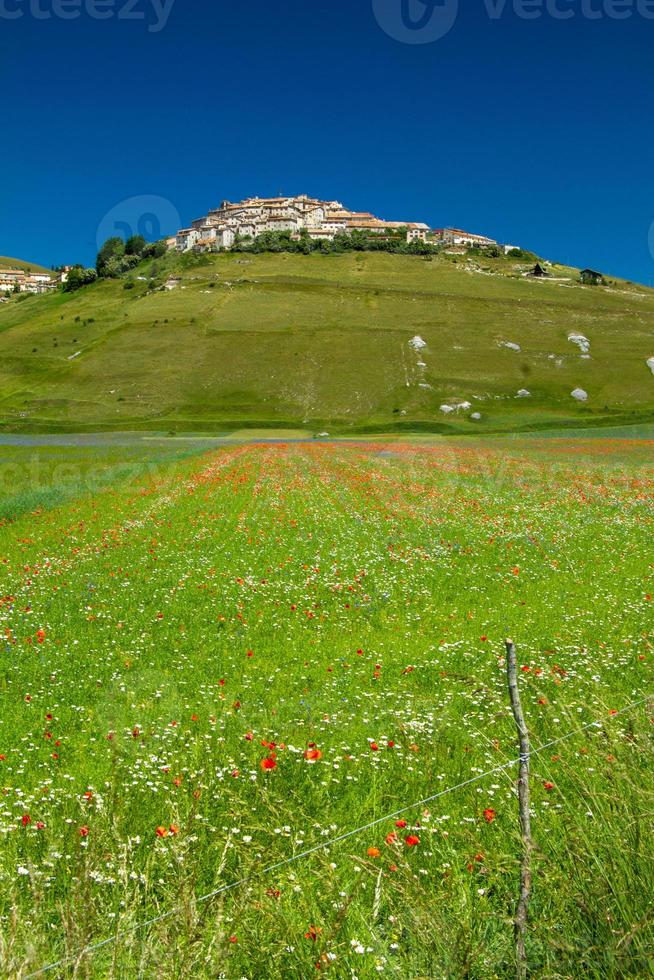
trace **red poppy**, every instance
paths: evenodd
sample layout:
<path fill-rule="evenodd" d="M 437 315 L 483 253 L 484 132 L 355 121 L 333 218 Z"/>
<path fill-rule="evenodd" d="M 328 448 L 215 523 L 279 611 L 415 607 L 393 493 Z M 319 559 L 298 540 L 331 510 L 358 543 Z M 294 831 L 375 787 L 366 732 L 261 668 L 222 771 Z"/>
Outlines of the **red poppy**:
<path fill-rule="evenodd" d="M 369 748 L 370 746 L 371 751 L 375 752 L 379 750 L 379 745 L 375 742 L 371 742 Z"/>
<path fill-rule="evenodd" d="M 402 819 L 396 821 L 395 826 L 402 829 L 407 827 L 407 821 Z"/>
<path fill-rule="evenodd" d="M 236 944 L 238 941 L 238 939 L 236 935 L 231 935 L 233 936 L 230 936 L 228 941 L 233 944 Z"/>
<path fill-rule="evenodd" d="M 83 825 L 85 826 L 80 827 L 79 830 L 79 834 L 81 837 L 86 838 L 89 834 L 89 830 L 88 826 Z"/>
<path fill-rule="evenodd" d="M 554 783 L 549 781 L 545 781 L 543 784 L 545 790 L 549 792 L 555 788 L 555 784 Z"/>
<path fill-rule="evenodd" d="M 382 855 L 379 849 L 375 847 L 369 847 L 367 850 L 368 857 L 373 858 L 378 858 Z"/>
<path fill-rule="evenodd" d="M 407 846 L 412 847 L 416 846 L 420 844 L 420 838 L 415 835 L 410 835 L 405 838 L 405 842 Z"/>
<path fill-rule="evenodd" d="M 309 939 L 315 942 L 318 939 L 319 935 L 322 931 L 322 929 L 313 925 L 311 925 L 308 930 L 305 934 L 305 938 Z"/>
<path fill-rule="evenodd" d="M 317 749 L 307 749 L 304 753 L 304 758 L 310 762 L 314 762 L 322 758 L 322 752 Z"/>
<path fill-rule="evenodd" d="M 260 764 L 262 770 L 267 771 L 275 769 L 277 765 L 276 759 L 271 756 L 263 759 Z"/>
<path fill-rule="evenodd" d="M 29 825 L 32 821 L 32 817 L 28 814 L 24 814 L 21 819 L 22 825 L 25 827 Z"/>
<path fill-rule="evenodd" d="M 173 836 L 179 834 L 180 829 L 177 825 L 171 824 L 168 829 L 169 829 L 169 833 Z"/>
<path fill-rule="evenodd" d="M 158 826 L 155 831 L 156 836 L 160 838 L 167 836 L 168 832 L 167 828 L 164 826 Z"/>
<path fill-rule="evenodd" d="M 495 819 L 497 814 L 495 810 L 491 808 L 486 808 L 483 813 L 484 820 L 488 823 L 492 823 Z"/>
<path fill-rule="evenodd" d="M 46 637 L 46 631 L 43 629 L 39 629 L 36 634 L 37 640 L 38 643 L 41 644 L 45 641 Z"/>

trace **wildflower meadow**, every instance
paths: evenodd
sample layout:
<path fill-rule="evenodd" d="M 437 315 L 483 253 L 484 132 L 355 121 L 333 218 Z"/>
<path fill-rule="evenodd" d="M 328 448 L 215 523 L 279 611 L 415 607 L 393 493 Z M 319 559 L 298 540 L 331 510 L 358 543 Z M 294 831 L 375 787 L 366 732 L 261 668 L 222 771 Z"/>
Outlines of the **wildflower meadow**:
<path fill-rule="evenodd" d="M 35 449 L 0 449 L 16 476 L 0 490 L 0 971 L 5 977 L 348 978 L 513 977 L 513 919 L 519 884 L 521 847 L 516 794 L 518 743 L 506 692 L 504 639 L 511 635 L 518 650 L 521 697 L 532 743 L 533 890 L 526 943 L 530 976 L 645 977 L 654 972 L 654 683 L 654 469 L 650 439 L 525 437 L 482 440 L 236 443 L 120 462 L 120 449 L 74 451 L 72 463 L 104 474 L 90 489 L 81 477 L 68 492 L 33 496 L 26 477 Z M 68 449 L 50 450 L 45 473 L 66 461 Z"/>

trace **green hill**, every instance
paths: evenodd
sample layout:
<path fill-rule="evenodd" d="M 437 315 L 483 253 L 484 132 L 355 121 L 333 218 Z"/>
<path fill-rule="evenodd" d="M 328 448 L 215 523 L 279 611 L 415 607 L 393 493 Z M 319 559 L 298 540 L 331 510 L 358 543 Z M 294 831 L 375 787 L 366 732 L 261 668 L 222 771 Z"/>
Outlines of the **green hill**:
<path fill-rule="evenodd" d="M 36 273 L 50 273 L 51 270 L 37 263 L 27 261 L 10 257 L 0 256 L 0 270 L 5 270 L 12 269 L 16 270 L 20 269 Z"/>
<path fill-rule="evenodd" d="M 441 256 L 432 259 L 365 252 L 339 255 L 235 254 L 196 257 L 172 255 L 140 265 L 128 280 L 104 281 L 75 293 L 20 298 L 0 306 L 0 427 L 36 431 L 143 428 L 186 431 L 268 426 L 291 426 L 334 433 L 415 428 L 434 431 L 493 431 L 547 426 L 636 422 L 654 416 L 654 375 L 646 362 L 654 356 L 654 291 L 623 282 L 594 287 L 579 285 L 577 271 L 554 266 L 552 280 L 526 279 L 515 260 Z M 440 406 L 469 402 L 472 407 L 444 413 Z M 160 288 L 172 274 L 182 278 L 171 291 Z M 570 393 L 585 389 L 589 400 L 578 403 Z"/>

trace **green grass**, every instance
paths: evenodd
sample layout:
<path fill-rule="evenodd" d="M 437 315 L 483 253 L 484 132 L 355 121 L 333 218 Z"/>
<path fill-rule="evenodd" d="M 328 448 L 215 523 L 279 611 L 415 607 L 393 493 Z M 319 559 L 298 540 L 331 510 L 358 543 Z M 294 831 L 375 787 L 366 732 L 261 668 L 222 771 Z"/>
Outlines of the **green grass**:
<path fill-rule="evenodd" d="M 108 447 L 103 449 L 79 447 L 42 446 L 29 448 L 5 446 L 0 450 L 0 526 L 28 514 L 37 514 L 74 499 L 98 492 L 118 481 L 125 485 L 150 473 L 156 473 L 159 467 L 174 459 L 193 453 L 190 443 L 172 444 L 168 447 L 142 445 Z"/>
<path fill-rule="evenodd" d="M 52 508 L 43 506 L 0 527 L 0 975 L 19 977 L 62 957 L 73 959 L 53 976 L 199 978 L 413 977 L 513 977 L 512 919 L 518 889 L 520 848 L 513 769 L 497 770 L 517 754 L 502 665 L 503 638 L 510 633 L 519 647 L 521 693 L 534 747 L 573 734 L 533 758 L 534 885 L 528 939 L 530 975 L 546 977 L 645 977 L 654 971 L 654 920 L 651 903 L 654 764 L 652 505 L 652 439 L 504 437 L 412 443 L 234 445 L 197 456 L 159 462 L 136 479 L 123 475 Z M 0 485 L 0 501 L 29 488 L 36 452 L 47 484 L 61 484 L 61 463 L 96 461 L 108 475 L 120 462 L 117 450 L 0 449 L 0 461 L 14 466 L 12 485 Z M 381 823 L 325 850 L 261 875 L 262 869 L 377 819 Z M 250 875 L 250 881 L 208 902 L 198 898 Z M 79 959 L 80 949 L 111 936 L 115 942 Z M 418 802 L 460 783 L 468 784 L 426 805 Z M 405 807 L 406 828 L 385 816 Z"/>
<path fill-rule="evenodd" d="M 0 308 L 0 425 L 6 430 L 38 431 L 140 429 L 190 431 L 280 427 L 349 432 L 405 430 L 464 433 L 647 421 L 654 410 L 654 378 L 645 361 L 654 355 L 654 291 L 618 281 L 603 289 L 578 285 L 575 270 L 554 269 L 566 282 L 525 280 L 513 261 L 440 257 L 431 262 L 415 257 L 362 253 L 338 256 L 224 255 L 200 258 L 171 256 L 136 270 L 160 283 L 171 273 L 182 275 L 182 285 L 172 292 L 148 291 L 148 283 L 134 280 L 134 289 L 125 290 L 123 281 L 100 283 L 73 295 L 38 296 Z M 455 399 L 471 401 L 474 409 L 446 417 L 439 406 Z M 583 333 L 591 342 L 590 361 L 567 339 L 571 332 Z M 427 341 L 422 359 L 409 345 L 415 334 Z M 577 386 L 589 391 L 589 401 L 581 406 L 570 395 Z M 500 346 L 503 342 L 519 343 L 520 353 Z M 531 399 L 515 398 L 521 388 L 531 391 Z M 472 410 L 482 413 L 481 422 L 470 420 Z"/>
<path fill-rule="evenodd" d="M 36 263 L 10 257 L 0 256 L 0 270 L 16 269 L 14 270 L 23 269 L 35 273 L 51 273 L 51 269 L 47 268 Z"/>

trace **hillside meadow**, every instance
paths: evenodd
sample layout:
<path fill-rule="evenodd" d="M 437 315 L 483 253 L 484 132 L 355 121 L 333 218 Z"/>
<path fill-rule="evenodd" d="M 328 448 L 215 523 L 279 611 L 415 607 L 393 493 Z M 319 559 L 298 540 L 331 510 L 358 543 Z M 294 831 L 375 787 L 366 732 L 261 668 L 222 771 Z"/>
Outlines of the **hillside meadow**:
<path fill-rule="evenodd" d="M 21 269 L 35 274 L 42 273 L 50 274 L 52 270 L 37 263 L 5 256 L 0 256 L 0 270 L 14 270 Z"/>
<path fill-rule="evenodd" d="M 611 279 L 602 287 L 581 286 L 577 270 L 554 266 L 551 280 L 524 279 L 525 265 L 509 259 L 441 255 L 431 258 L 365 252 L 336 255 L 261 254 L 173 255 L 143 263 L 126 278 L 100 282 L 75 293 L 22 298 L 0 305 L 0 427 L 6 431 L 42 432 L 144 428 L 159 431 L 228 431 L 240 428 L 292 427 L 333 433 L 424 431 L 467 434 L 557 426 L 633 423 L 651 418 L 654 407 L 654 376 L 646 361 L 654 357 L 654 291 Z M 587 393 L 587 401 L 578 403 L 571 393 L 579 388 Z"/>
<path fill-rule="evenodd" d="M 518 646 L 522 697 L 533 744 L 532 805 L 536 850 L 527 949 L 532 977 L 645 977 L 654 971 L 654 921 L 651 904 L 654 767 L 652 551 L 654 473 L 651 436 L 623 436 L 246 443 L 216 447 L 0 447 L 0 467 L 13 476 L 0 484 L 0 974 L 4 976 L 214 978 L 513 977 L 513 920 L 519 877 L 520 844 L 515 786 L 517 748 L 504 677 L 504 638 L 510 634 Z"/>

